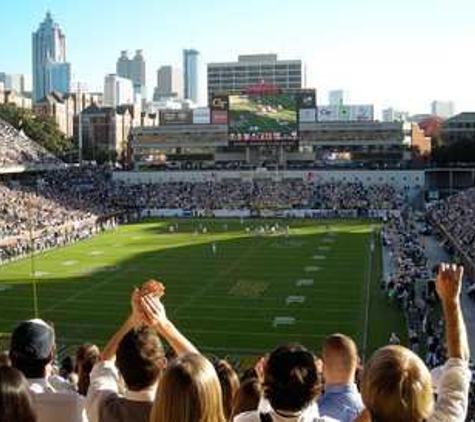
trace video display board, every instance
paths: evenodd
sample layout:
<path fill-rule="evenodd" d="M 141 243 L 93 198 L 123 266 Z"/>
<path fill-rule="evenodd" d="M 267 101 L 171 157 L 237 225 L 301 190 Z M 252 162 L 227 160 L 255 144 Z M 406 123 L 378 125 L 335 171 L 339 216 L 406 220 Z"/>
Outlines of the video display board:
<path fill-rule="evenodd" d="M 296 93 L 289 93 L 278 92 L 266 94 L 238 94 L 229 96 L 229 139 L 231 144 L 235 145 L 270 144 L 274 143 L 285 144 L 295 144 L 298 140 L 298 99 Z"/>

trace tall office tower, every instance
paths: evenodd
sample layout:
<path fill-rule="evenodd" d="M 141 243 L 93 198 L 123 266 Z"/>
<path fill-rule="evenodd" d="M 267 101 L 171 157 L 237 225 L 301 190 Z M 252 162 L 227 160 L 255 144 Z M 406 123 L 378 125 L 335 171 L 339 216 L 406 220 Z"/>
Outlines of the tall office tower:
<path fill-rule="evenodd" d="M 6 74 L 4 78 L 5 79 L 2 79 L 1 74 L 0 75 L 0 82 L 3 80 L 4 83 L 5 90 L 10 91 L 14 91 L 21 95 L 25 92 L 25 75 L 21 74 Z"/>
<path fill-rule="evenodd" d="M 209 63 L 207 67 L 208 91 L 208 98 L 211 98 L 213 93 L 218 93 L 229 94 L 242 92 L 251 86 L 263 83 L 273 85 L 284 90 L 301 89 L 305 83 L 305 71 L 301 60 L 278 60 L 277 54 L 256 54 L 254 55 L 240 55 L 237 62 Z"/>
<path fill-rule="evenodd" d="M 344 91 L 342 90 L 330 90 L 328 94 L 328 101 L 330 106 L 339 106 L 344 105 Z"/>
<path fill-rule="evenodd" d="M 183 75 L 181 70 L 177 68 L 168 65 L 166 66 L 162 66 L 158 69 L 157 74 L 157 85 L 154 92 L 154 100 L 159 101 L 160 99 L 173 97 L 176 98 L 182 98 L 183 94 Z"/>
<path fill-rule="evenodd" d="M 140 99 L 142 102 L 146 102 L 147 98 L 146 81 L 146 64 L 144 59 L 142 50 L 136 50 L 135 56 L 130 60 L 127 50 L 123 50 L 116 64 L 116 72 L 119 77 L 130 79 L 133 84 L 136 100 Z"/>
<path fill-rule="evenodd" d="M 199 51 L 192 49 L 184 49 L 183 52 L 183 62 L 184 98 L 192 101 L 196 103 L 198 102 L 199 93 L 198 90 L 198 63 Z"/>
<path fill-rule="evenodd" d="M 433 115 L 440 117 L 445 119 L 453 117 L 455 114 L 454 108 L 454 103 L 451 101 L 433 101 L 431 105 L 431 111 Z"/>
<path fill-rule="evenodd" d="M 65 36 L 58 25 L 54 22 L 50 13 L 48 12 L 45 19 L 40 25 L 39 29 L 32 34 L 33 85 L 33 101 L 37 102 L 53 91 L 65 93 L 69 90 L 70 80 L 70 65 L 66 61 L 66 47 Z"/>
<path fill-rule="evenodd" d="M 104 82 L 104 93 L 103 102 L 105 106 L 114 107 L 121 105 L 125 105 L 134 104 L 134 89 L 133 84 L 131 80 L 127 78 L 120 77 L 115 74 L 106 75 Z"/>

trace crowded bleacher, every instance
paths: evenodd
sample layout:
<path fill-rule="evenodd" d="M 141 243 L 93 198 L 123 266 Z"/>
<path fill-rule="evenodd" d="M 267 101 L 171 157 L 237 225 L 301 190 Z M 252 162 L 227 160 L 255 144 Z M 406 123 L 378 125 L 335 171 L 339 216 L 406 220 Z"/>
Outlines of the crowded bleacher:
<path fill-rule="evenodd" d="M 436 225 L 440 225 L 455 241 L 459 243 L 462 250 L 473 260 L 475 259 L 475 187 L 461 192 L 452 196 L 447 200 L 437 202 L 430 210 L 430 216 Z"/>
<path fill-rule="evenodd" d="M 36 165 L 58 165 L 62 162 L 44 148 L 8 123 L 0 118 L 0 168 L 4 170 L 10 167 L 14 167 Z"/>

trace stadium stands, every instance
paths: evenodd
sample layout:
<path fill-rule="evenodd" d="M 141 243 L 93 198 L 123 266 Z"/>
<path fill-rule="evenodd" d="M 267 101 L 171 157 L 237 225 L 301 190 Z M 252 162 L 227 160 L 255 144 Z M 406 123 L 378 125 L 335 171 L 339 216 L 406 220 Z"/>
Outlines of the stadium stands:
<path fill-rule="evenodd" d="M 2 172 L 11 167 L 18 167 L 22 166 L 26 167 L 30 166 L 49 165 L 60 165 L 61 161 L 45 149 L 22 133 L 17 130 L 11 125 L 0 118 L 0 168 Z"/>
<path fill-rule="evenodd" d="M 461 192 L 443 201 L 438 202 L 430 211 L 430 215 L 434 222 L 442 226 L 452 238 L 458 242 L 460 247 L 468 256 L 473 262 L 475 259 L 475 187 Z"/>

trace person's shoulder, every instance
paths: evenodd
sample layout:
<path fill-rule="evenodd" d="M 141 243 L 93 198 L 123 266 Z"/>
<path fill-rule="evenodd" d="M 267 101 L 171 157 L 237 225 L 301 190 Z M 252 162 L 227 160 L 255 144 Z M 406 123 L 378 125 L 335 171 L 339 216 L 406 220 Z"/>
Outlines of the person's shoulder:
<path fill-rule="evenodd" d="M 257 411 L 247 411 L 239 414 L 234 417 L 233 422 L 259 422 L 259 415 Z"/>

